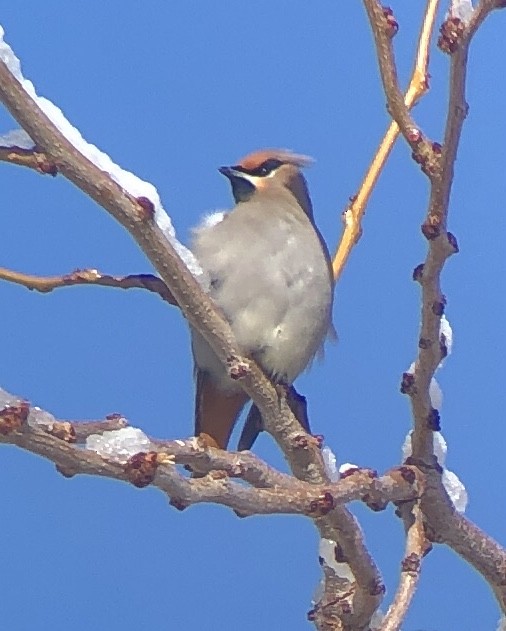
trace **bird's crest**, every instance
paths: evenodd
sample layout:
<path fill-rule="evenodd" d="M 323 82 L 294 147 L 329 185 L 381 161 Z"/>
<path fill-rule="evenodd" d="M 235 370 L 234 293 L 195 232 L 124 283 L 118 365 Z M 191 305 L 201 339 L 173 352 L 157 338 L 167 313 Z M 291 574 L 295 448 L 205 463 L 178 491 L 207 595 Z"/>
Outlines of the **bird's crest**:
<path fill-rule="evenodd" d="M 299 154 L 292 153 L 291 151 L 284 149 L 265 149 L 253 152 L 242 158 L 238 163 L 238 165 L 249 171 L 257 168 L 270 159 L 278 160 L 283 163 L 290 164 L 302 168 L 308 166 L 313 163 L 313 159 L 311 157 Z"/>

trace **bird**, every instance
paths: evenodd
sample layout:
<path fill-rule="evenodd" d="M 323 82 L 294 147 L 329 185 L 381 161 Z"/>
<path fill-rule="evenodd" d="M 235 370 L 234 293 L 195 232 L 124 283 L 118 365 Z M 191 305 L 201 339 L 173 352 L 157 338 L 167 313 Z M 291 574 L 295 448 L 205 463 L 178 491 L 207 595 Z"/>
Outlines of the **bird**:
<path fill-rule="evenodd" d="M 312 204 L 302 169 L 310 164 L 311 159 L 284 149 L 263 149 L 249 154 L 232 166 L 225 166 L 218 169 L 230 182 L 235 205 L 219 222 L 205 221 L 193 230 L 191 249 L 209 279 L 209 293 L 217 308 L 229 323 L 242 353 L 255 361 L 273 382 L 290 387 L 294 380 L 312 361 L 322 347 L 327 335 L 333 331 L 332 316 L 334 285 L 331 261 L 326 244 L 314 221 Z M 195 436 L 200 436 L 207 446 L 226 449 L 238 417 L 250 399 L 238 382 L 231 379 L 227 371 L 199 331 L 191 327 L 195 383 Z M 260 430 L 258 409 L 252 406 L 240 449 L 249 448 Z"/>

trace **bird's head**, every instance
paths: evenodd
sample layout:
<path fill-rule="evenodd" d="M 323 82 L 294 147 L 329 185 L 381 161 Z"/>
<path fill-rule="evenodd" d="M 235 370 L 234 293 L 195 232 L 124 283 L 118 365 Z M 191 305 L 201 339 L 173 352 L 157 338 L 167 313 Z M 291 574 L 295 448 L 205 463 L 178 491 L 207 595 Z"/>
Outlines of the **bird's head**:
<path fill-rule="evenodd" d="M 236 203 L 247 201 L 256 195 L 273 195 L 288 191 L 295 198 L 299 205 L 308 216 L 312 218 L 312 207 L 305 179 L 300 169 L 313 161 L 306 156 L 295 154 L 286 150 L 268 149 L 254 152 L 244 157 L 234 166 L 221 167 L 219 171 L 231 181 L 233 195 Z"/>

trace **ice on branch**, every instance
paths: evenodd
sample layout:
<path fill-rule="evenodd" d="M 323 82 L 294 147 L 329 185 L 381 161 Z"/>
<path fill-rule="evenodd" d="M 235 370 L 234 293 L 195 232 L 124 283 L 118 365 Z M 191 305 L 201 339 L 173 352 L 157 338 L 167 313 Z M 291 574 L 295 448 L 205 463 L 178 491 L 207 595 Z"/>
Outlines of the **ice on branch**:
<path fill-rule="evenodd" d="M 30 150 L 34 148 L 34 143 L 30 136 L 22 129 L 16 129 L 10 131 L 5 134 L 0 136 L 0 147 L 16 147 L 22 149 Z"/>
<path fill-rule="evenodd" d="M 348 472 L 353 470 L 357 470 L 359 468 L 358 465 L 356 465 L 352 463 L 344 463 L 339 466 L 339 474 L 342 475 L 346 474 Z"/>
<path fill-rule="evenodd" d="M 348 564 L 336 561 L 336 544 L 333 540 L 322 538 L 319 544 L 319 557 L 325 565 L 333 570 L 338 577 L 345 579 L 351 582 L 354 582 L 354 576 Z"/>
<path fill-rule="evenodd" d="M 3 39 L 4 31 L 0 25 L 0 60 L 4 62 L 12 74 L 20 83 L 29 96 L 35 101 L 37 105 L 74 147 L 97 167 L 108 174 L 121 187 L 134 197 L 145 197 L 153 203 L 155 211 L 155 220 L 157 224 L 194 276 L 205 285 L 206 281 L 201 267 L 196 259 L 190 251 L 176 239 L 175 230 L 169 217 L 163 207 L 158 193 L 154 185 L 141 179 L 132 173 L 123 169 L 112 161 L 110 157 L 95 146 L 84 139 L 78 129 L 71 125 L 59 108 L 46 98 L 38 96 L 32 83 L 23 77 L 20 62 L 10 47 Z"/>
<path fill-rule="evenodd" d="M 12 405 L 19 403 L 20 399 L 17 397 L 0 388 L 0 410 Z"/>
<path fill-rule="evenodd" d="M 118 460 L 125 463 L 129 458 L 137 453 L 151 451 L 153 446 L 148 437 L 139 428 L 128 427 L 117 430 L 103 432 L 102 434 L 94 434 L 87 437 L 85 445 L 87 449 L 95 451 L 101 456 Z"/>
<path fill-rule="evenodd" d="M 38 407 L 32 406 L 29 410 L 27 421 L 28 424 L 33 427 L 39 426 L 43 426 L 51 432 L 53 424 L 57 421 L 53 415 Z M 0 389 L 0 410 L 10 406 L 18 405 L 23 400 L 22 398 L 11 394 L 1 388 Z"/>
<path fill-rule="evenodd" d="M 451 0 L 450 7 L 447 17 L 457 18 L 461 20 L 467 25 L 470 21 L 472 17 L 474 9 L 471 0 Z"/>
<path fill-rule="evenodd" d="M 504 616 L 502 616 L 498 622 L 498 627 L 497 625 L 496 631 L 506 631 L 506 617 Z"/>
<path fill-rule="evenodd" d="M 326 473 L 332 483 L 339 481 L 342 475 L 349 471 L 358 469 L 357 465 L 350 463 L 343 463 L 338 468 L 336 455 L 334 453 L 327 445 L 322 450 L 322 456 Z"/>
<path fill-rule="evenodd" d="M 27 421 L 29 425 L 33 427 L 38 426 L 42 426 L 46 427 L 50 432 L 53 425 L 56 421 L 54 416 L 48 412 L 38 407 L 31 407 L 30 410 Z"/>
<path fill-rule="evenodd" d="M 332 482 L 336 482 L 339 480 L 340 476 L 339 472 L 337 468 L 337 463 L 336 456 L 328 446 L 324 446 L 322 450 L 322 456 L 326 472 Z"/>
<path fill-rule="evenodd" d="M 429 394 L 431 401 L 432 407 L 435 409 L 440 410 L 442 406 L 443 400 L 443 394 L 441 389 L 438 383 L 435 378 L 432 378 L 429 388 Z"/>
<path fill-rule="evenodd" d="M 465 512 L 468 502 L 468 494 L 464 485 L 455 473 L 444 468 L 442 476 L 442 483 L 457 511 L 461 513 Z"/>
<path fill-rule="evenodd" d="M 456 509 L 459 512 L 465 512 L 468 502 L 468 495 L 465 487 L 456 474 L 445 468 L 446 455 L 448 450 L 446 441 L 440 432 L 434 432 L 433 437 L 434 453 L 440 466 L 443 468 L 442 481 L 444 487 Z M 402 449 L 403 461 L 412 455 L 412 451 L 411 432 L 406 437 Z"/>
<path fill-rule="evenodd" d="M 444 342 L 447 352 L 447 356 L 451 355 L 453 344 L 453 332 L 450 324 L 445 315 L 442 315 L 440 322 L 440 337 L 444 336 Z M 441 367 L 442 361 L 440 365 Z"/>
<path fill-rule="evenodd" d="M 376 610 L 373 615 L 370 623 L 371 631 L 381 631 L 383 621 L 385 617 L 385 614 L 380 610 Z"/>
<path fill-rule="evenodd" d="M 439 410 L 441 409 L 443 401 L 443 394 L 441 388 L 435 378 L 432 378 L 430 383 L 429 390 L 429 395 L 431 400 L 431 404 L 434 409 Z M 414 374 L 415 370 L 415 363 L 412 363 L 409 368 L 406 372 L 410 374 Z"/>

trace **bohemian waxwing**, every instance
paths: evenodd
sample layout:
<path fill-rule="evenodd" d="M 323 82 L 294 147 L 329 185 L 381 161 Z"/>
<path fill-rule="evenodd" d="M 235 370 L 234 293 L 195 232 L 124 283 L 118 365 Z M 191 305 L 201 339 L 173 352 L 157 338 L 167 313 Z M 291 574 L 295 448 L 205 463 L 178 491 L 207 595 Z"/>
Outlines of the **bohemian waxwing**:
<path fill-rule="evenodd" d="M 306 183 L 300 168 L 308 164 L 308 158 L 282 150 L 264 150 L 247 155 L 237 165 L 218 169 L 230 180 L 236 205 L 218 224 L 205 223 L 193 232 L 192 250 L 210 279 L 210 295 L 230 324 L 242 352 L 255 360 L 272 380 L 289 385 L 305 369 L 322 346 L 326 336 L 332 329 L 333 278 L 329 254 L 325 243 L 314 222 L 312 206 Z M 231 378 L 200 333 L 192 328 L 191 334 L 196 378 L 195 435 L 202 435 L 207 444 L 226 449 L 236 420 L 249 398 L 238 383 Z"/>

